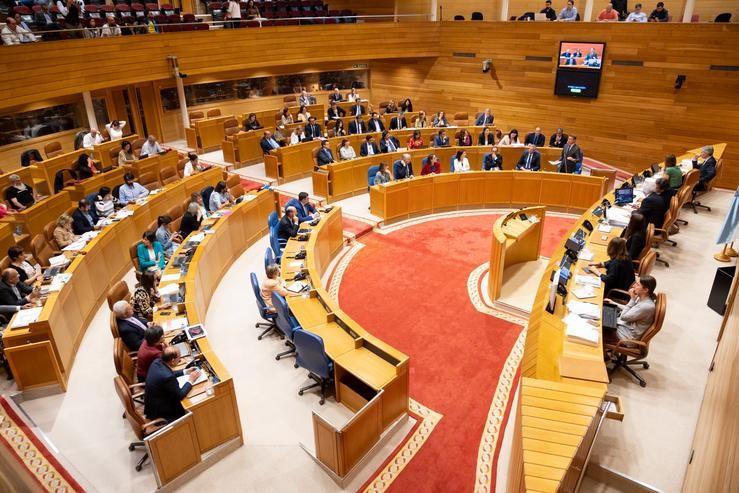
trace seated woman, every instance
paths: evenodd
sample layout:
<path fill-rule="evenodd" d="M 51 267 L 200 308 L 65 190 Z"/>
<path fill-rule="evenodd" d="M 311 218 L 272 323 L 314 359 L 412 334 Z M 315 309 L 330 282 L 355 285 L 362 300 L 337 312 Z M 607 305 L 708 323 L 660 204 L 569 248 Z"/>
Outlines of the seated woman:
<path fill-rule="evenodd" d="M 440 173 L 441 171 L 439 158 L 435 154 L 431 153 L 426 159 L 422 167 L 421 175 L 436 174 Z"/>
<path fill-rule="evenodd" d="M 305 106 L 306 105 L 301 105 L 299 109 L 299 111 L 297 115 L 297 122 L 305 122 L 307 123 L 311 115 L 309 111 L 308 112 Z"/>
<path fill-rule="evenodd" d="M 379 163 L 379 168 L 375 176 L 374 184 L 377 185 L 383 184 L 392 181 L 392 178 L 388 170 L 388 165 L 384 162 Z"/>
<path fill-rule="evenodd" d="M 159 276 L 165 265 L 165 257 L 163 248 L 160 242 L 157 242 L 155 231 L 147 230 L 142 237 L 142 242 L 137 245 L 137 255 L 140 267 L 142 271 L 151 271 Z"/>
<path fill-rule="evenodd" d="M 152 362 L 161 357 L 164 349 L 167 345 L 164 336 L 164 332 L 162 327 L 158 325 L 152 325 L 146 328 L 144 338 L 137 352 L 136 369 L 139 382 L 144 382 L 150 366 Z"/>
<path fill-rule="evenodd" d="M 299 143 L 305 140 L 306 138 L 303 126 L 297 126 L 293 131 L 290 136 L 290 145 L 294 145 Z"/>
<path fill-rule="evenodd" d="M 630 299 L 626 305 L 618 304 L 607 298 L 603 300 L 618 306 L 621 311 L 617 323 L 617 330 L 603 329 L 603 339 L 605 344 L 616 344 L 622 340 L 633 340 L 640 339 L 644 333 L 654 321 L 656 310 L 656 297 L 655 293 L 656 287 L 656 280 L 650 275 L 640 276 L 639 281 L 635 281 L 629 290 Z"/>
<path fill-rule="evenodd" d="M 385 113 L 387 114 L 391 113 L 395 113 L 399 110 L 398 109 L 395 102 L 392 100 L 390 100 L 385 108 Z"/>
<path fill-rule="evenodd" d="M 189 202 L 187 209 L 182 218 L 180 225 L 180 229 L 179 236 L 184 239 L 194 231 L 199 230 L 202 221 L 202 217 L 200 214 L 200 208 L 197 202 Z"/>
<path fill-rule="evenodd" d="M 429 127 L 429 123 L 426 117 L 426 115 L 424 111 L 420 111 L 418 115 L 413 124 L 414 128 L 424 128 Z"/>
<path fill-rule="evenodd" d="M 471 135 L 467 129 L 463 129 L 459 134 L 457 140 L 457 145 L 460 146 L 471 146 L 472 144 L 472 139 Z"/>
<path fill-rule="evenodd" d="M 626 240 L 619 237 L 610 239 L 607 248 L 607 253 L 609 260 L 599 263 L 589 263 L 586 271 L 593 273 L 598 273 L 591 267 L 601 268 L 605 268 L 607 271 L 599 276 L 604 283 L 604 292 L 607 296 L 611 289 L 628 290 L 635 280 L 633 265 L 626 248 Z"/>
<path fill-rule="evenodd" d="M 133 152 L 131 143 L 127 140 L 121 141 L 121 149 L 118 155 L 118 166 L 123 166 L 127 164 L 136 162 L 136 158 Z"/>
<path fill-rule="evenodd" d="M 665 162 L 664 177 L 668 179 L 669 183 L 669 187 L 673 190 L 679 189 L 682 185 L 683 181 L 683 177 L 681 168 L 677 164 L 676 157 L 672 154 L 668 154 L 665 158 Z"/>
<path fill-rule="evenodd" d="M 493 146 L 490 153 L 484 157 L 483 168 L 484 171 L 497 170 L 503 170 L 503 156 L 499 152 L 498 146 Z"/>
<path fill-rule="evenodd" d="M 188 156 L 187 160 L 183 169 L 183 177 L 187 177 L 202 171 L 206 168 L 200 165 L 199 160 L 197 154 L 190 152 Z"/>
<path fill-rule="evenodd" d="M 41 268 L 37 263 L 34 267 L 28 260 L 28 257 L 21 246 L 16 245 L 9 248 L 7 253 L 10 260 L 10 263 L 9 267 L 17 271 L 19 275 L 19 282 L 22 282 L 28 285 L 32 285 L 35 281 L 41 277 Z"/>
<path fill-rule="evenodd" d="M 258 121 L 255 113 L 250 113 L 244 123 L 244 131 L 248 131 L 260 129 L 263 127 L 261 125 Z"/>
<path fill-rule="evenodd" d="M 115 202 L 110 188 L 106 186 L 102 186 L 94 200 L 95 211 L 99 219 L 110 216 L 115 211 Z"/>
<path fill-rule="evenodd" d="M 647 230 L 647 223 L 645 217 L 636 211 L 631 214 L 630 220 L 627 226 L 620 235 L 626 240 L 626 246 L 629 256 L 633 260 L 638 260 L 639 256 L 645 245 Z"/>
<path fill-rule="evenodd" d="M 470 167 L 466 152 L 466 151 L 462 150 L 458 150 L 453 161 L 453 172 L 463 172 L 470 171 Z"/>
<path fill-rule="evenodd" d="M 450 125 L 449 124 L 444 111 L 439 111 L 434 117 L 433 121 L 432 122 L 432 127 L 447 127 Z"/>
<path fill-rule="evenodd" d="M 246 19 L 249 20 L 259 19 L 261 16 L 258 9 L 255 5 L 253 0 L 248 0 L 246 8 Z"/>
<path fill-rule="evenodd" d="M 94 161 L 91 157 L 84 153 L 82 153 L 78 158 L 74 170 L 76 172 L 78 180 L 82 180 L 90 178 L 99 172 L 96 167 Z"/>
<path fill-rule="evenodd" d="M 294 122 L 293 118 L 289 111 L 289 108 L 285 107 L 282 111 L 281 118 L 281 124 L 284 125 L 293 124 Z"/>
<path fill-rule="evenodd" d="M 283 296 L 287 296 L 288 294 L 285 283 L 279 275 L 280 269 L 278 265 L 274 264 L 271 264 L 266 267 L 266 278 L 261 285 L 261 295 L 266 305 L 271 311 L 275 311 L 272 300 L 272 293 L 276 292 Z"/>
<path fill-rule="evenodd" d="M 517 129 L 514 128 L 507 134 L 503 136 L 498 145 L 505 146 L 514 146 L 521 147 L 525 144 L 519 140 L 518 133 Z"/>
<path fill-rule="evenodd" d="M 339 155 L 341 160 L 347 160 L 356 158 L 356 153 L 350 143 L 348 139 L 343 139 L 341 145 L 339 149 Z"/>
<path fill-rule="evenodd" d="M 329 130 L 333 130 L 335 138 L 336 137 L 343 136 L 347 135 L 343 121 L 340 119 L 336 119 L 338 120 L 332 120 L 335 124 L 335 126 L 331 129 Z"/>
<path fill-rule="evenodd" d="M 484 127 L 482 132 L 478 137 L 478 145 L 483 146 L 491 145 L 495 145 L 495 136 L 491 128 L 486 126 Z"/>
<path fill-rule="evenodd" d="M 410 98 L 407 98 L 401 103 L 400 108 L 403 113 L 413 112 L 413 106 L 411 101 Z"/>
<path fill-rule="evenodd" d="M 135 289 L 132 300 L 132 304 L 135 316 L 151 321 L 153 318 L 154 308 L 161 298 L 156 287 L 156 274 L 151 271 L 144 271 L 141 276 L 139 286 Z"/>
<path fill-rule="evenodd" d="M 419 149 L 425 147 L 425 144 L 421 135 L 421 131 L 415 130 L 412 135 L 409 139 L 407 145 L 408 149 Z"/>
<path fill-rule="evenodd" d="M 172 255 L 182 241 L 182 239 L 178 233 L 172 233 L 170 229 L 170 225 L 172 221 L 170 216 L 166 215 L 158 217 L 157 221 L 158 227 L 155 233 L 157 241 L 161 244 L 167 259 Z"/>
<path fill-rule="evenodd" d="M 210 196 L 209 205 L 209 211 L 214 212 L 225 206 L 233 204 L 233 200 L 228 190 L 227 183 L 222 180 L 218 182 Z"/>
<path fill-rule="evenodd" d="M 72 218 L 68 214 L 64 214 L 58 218 L 56 227 L 53 232 L 53 236 L 55 241 L 60 248 L 64 248 L 78 240 L 80 237 L 74 234 L 72 227 Z"/>

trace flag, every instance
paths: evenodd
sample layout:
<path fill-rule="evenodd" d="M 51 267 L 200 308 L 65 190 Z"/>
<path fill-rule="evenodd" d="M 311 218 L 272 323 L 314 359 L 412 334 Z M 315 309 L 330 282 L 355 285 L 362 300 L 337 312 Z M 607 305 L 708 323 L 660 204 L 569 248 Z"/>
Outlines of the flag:
<path fill-rule="evenodd" d="M 735 194 L 727 215 L 722 226 L 720 233 L 716 241 L 716 244 L 724 244 L 732 242 L 735 238 L 735 234 L 737 227 L 739 224 L 739 189 Z"/>

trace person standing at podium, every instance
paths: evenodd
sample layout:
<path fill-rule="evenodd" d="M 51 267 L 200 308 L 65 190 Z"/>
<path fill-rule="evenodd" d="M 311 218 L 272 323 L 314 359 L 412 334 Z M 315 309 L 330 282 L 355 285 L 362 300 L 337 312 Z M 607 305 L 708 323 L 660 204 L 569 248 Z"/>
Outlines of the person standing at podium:
<path fill-rule="evenodd" d="M 575 173 L 579 174 L 582 164 L 583 158 L 583 154 L 576 142 L 577 137 L 574 135 L 569 135 L 566 143 L 563 148 L 560 158 L 559 171 L 562 173 L 568 173 L 570 174 Z"/>

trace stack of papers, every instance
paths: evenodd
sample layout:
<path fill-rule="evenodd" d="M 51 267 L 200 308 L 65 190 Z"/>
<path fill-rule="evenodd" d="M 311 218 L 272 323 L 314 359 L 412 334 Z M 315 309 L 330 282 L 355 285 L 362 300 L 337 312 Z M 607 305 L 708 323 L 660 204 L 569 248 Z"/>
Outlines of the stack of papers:
<path fill-rule="evenodd" d="M 99 233 L 99 231 L 91 231 L 84 233 L 81 237 L 84 241 L 89 241 L 96 237 Z"/>
<path fill-rule="evenodd" d="M 569 313 L 573 313 L 577 315 L 582 318 L 590 319 L 595 320 L 599 320 L 601 316 L 601 309 L 599 305 L 592 303 L 586 302 L 572 301 L 567 302 L 567 308 Z"/>
<path fill-rule="evenodd" d="M 583 248 L 579 253 L 578 255 L 578 259 L 586 261 L 592 261 L 594 257 L 593 258 L 593 253 L 588 249 L 587 248 Z"/>
<path fill-rule="evenodd" d="M 168 320 L 161 323 L 161 326 L 165 332 L 171 332 L 169 331 L 179 330 L 183 329 L 188 326 L 188 321 L 186 317 L 180 317 Z"/>
<path fill-rule="evenodd" d="M 575 289 L 571 292 L 579 299 L 586 299 L 590 298 L 595 297 L 595 292 L 592 286 L 583 286 Z"/>
<path fill-rule="evenodd" d="M 171 283 L 159 288 L 159 292 L 161 296 L 175 294 L 179 292 L 179 284 L 177 283 Z"/>
<path fill-rule="evenodd" d="M 257 196 L 255 195 L 248 194 L 243 196 L 242 195 L 242 200 L 246 202 L 252 201 L 252 200 L 256 199 Z"/>
<path fill-rule="evenodd" d="M 68 258 L 64 255 L 60 255 L 56 256 L 49 258 L 50 266 L 62 266 L 66 265 L 70 262 Z"/>
<path fill-rule="evenodd" d="M 598 229 L 599 232 L 608 233 L 610 233 L 612 229 L 613 228 L 609 225 L 605 224 L 599 224 Z"/>
<path fill-rule="evenodd" d="M 297 281 L 288 286 L 287 289 L 288 291 L 296 294 L 301 292 L 305 290 L 308 286 L 308 284 L 304 282 L 298 281 Z"/>
<path fill-rule="evenodd" d="M 185 384 L 189 382 L 189 373 L 176 378 L 181 389 Z M 206 381 L 208 377 L 205 372 L 201 372 L 200 376 L 193 382 L 193 386 Z"/>
<path fill-rule="evenodd" d="M 625 227 L 627 226 L 631 216 L 631 210 L 622 208 L 612 207 L 608 208 L 606 216 L 610 225 L 618 227 Z"/>
<path fill-rule="evenodd" d="M 14 317 L 10 326 L 11 330 L 13 328 L 26 327 L 32 323 L 36 322 L 42 310 L 42 307 L 33 307 L 35 308 L 24 309 L 17 312 Z"/>
<path fill-rule="evenodd" d="M 595 276 L 579 274 L 575 276 L 575 282 L 582 285 L 589 286 L 595 288 L 599 288 L 601 285 L 601 280 L 599 277 Z"/>
<path fill-rule="evenodd" d="M 188 240 L 189 243 L 197 243 L 195 244 L 202 242 L 205 237 L 205 234 L 201 232 L 191 236 Z"/>
<path fill-rule="evenodd" d="M 133 215 L 135 213 L 131 210 L 126 208 L 120 210 L 115 214 L 115 218 L 120 219 L 122 219 Z"/>
<path fill-rule="evenodd" d="M 179 280 L 180 276 L 180 274 L 176 273 L 169 273 L 171 274 L 166 274 L 161 276 L 160 282 L 164 282 L 175 281 Z"/>
<path fill-rule="evenodd" d="M 593 346 L 597 346 L 599 342 L 599 330 L 585 320 L 573 314 L 570 314 L 562 320 L 566 323 L 566 336 L 568 341 Z"/>
<path fill-rule="evenodd" d="M 48 288 L 48 292 L 55 292 L 60 291 L 65 284 L 72 278 L 72 274 L 66 273 L 60 273 L 53 277 L 51 283 Z"/>
<path fill-rule="evenodd" d="M 61 250 L 66 251 L 77 251 L 82 250 L 85 246 L 87 241 L 83 238 L 80 239 L 68 245 Z"/>

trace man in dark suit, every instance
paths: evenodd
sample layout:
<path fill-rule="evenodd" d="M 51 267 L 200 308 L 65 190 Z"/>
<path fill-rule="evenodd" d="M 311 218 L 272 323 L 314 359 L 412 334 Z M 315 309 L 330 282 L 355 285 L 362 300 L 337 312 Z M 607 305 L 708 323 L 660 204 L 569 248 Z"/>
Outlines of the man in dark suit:
<path fill-rule="evenodd" d="M 309 201 L 309 196 L 307 192 L 300 192 L 297 198 L 292 198 L 285 204 L 285 208 L 294 207 L 296 211 L 299 222 L 311 221 L 312 220 L 319 216 L 319 214 L 314 207 Z"/>
<path fill-rule="evenodd" d="M 359 115 L 349 124 L 349 134 L 361 134 L 367 132 L 367 126 Z"/>
<path fill-rule="evenodd" d="M 540 11 L 540 13 L 544 13 L 549 21 L 554 21 L 557 19 L 557 15 L 556 11 L 552 8 L 551 4 L 552 4 L 551 0 L 546 0 L 545 4 L 545 8 Z"/>
<path fill-rule="evenodd" d="M 72 223 L 73 230 L 76 235 L 81 235 L 88 232 L 101 229 L 97 224 L 98 219 L 96 214 L 87 200 L 83 199 L 78 202 L 78 208 L 72 213 L 73 225 Z"/>
<path fill-rule="evenodd" d="M 554 147 L 563 148 L 566 143 L 568 139 L 568 135 L 563 133 L 562 128 L 557 128 L 556 132 L 550 138 L 549 143 L 549 147 Z"/>
<path fill-rule="evenodd" d="M 390 122 L 390 130 L 400 130 L 408 127 L 407 120 L 402 112 L 397 116 L 392 118 Z"/>
<path fill-rule="evenodd" d="M 490 108 L 486 108 L 483 113 L 478 116 L 475 123 L 476 126 L 492 125 L 494 121 L 494 116 L 492 113 Z"/>
<path fill-rule="evenodd" d="M 278 238 L 286 241 L 297 234 L 299 227 L 299 221 L 297 217 L 297 211 L 295 207 L 290 206 L 286 208 L 285 213 L 278 223 Z"/>
<path fill-rule="evenodd" d="M 328 140 L 322 140 L 321 145 L 316 156 L 317 164 L 320 166 L 324 166 L 330 164 L 334 162 L 334 158 L 330 149 Z"/>
<path fill-rule="evenodd" d="M 380 143 L 380 149 L 381 153 L 396 152 L 400 146 L 399 141 L 386 130 L 382 133 L 382 139 Z"/>
<path fill-rule="evenodd" d="M 524 145 L 533 144 L 538 147 L 543 147 L 545 144 L 545 137 L 542 133 L 540 127 L 536 127 L 534 132 L 531 132 L 526 135 Z"/>
<path fill-rule="evenodd" d="M 374 137 L 371 135 L 366 135 L 365 142 L 361 144 L 360 149 L 360 155 L 362 156 L 375 155 L 380 153 L 380 149 L 374 141 Z"/>
<path fill-rule="evenodd" d="M 333 92 L 329 97 L 329 102 L 334 103 L 341 102 L 343 99 L 340 91 L 338 87 L 334 87 Z"/>
<path fill-rule="evenodd" d="M 313 116 L 311 116 L 308 121 L 308 124 L 305 125 L 305 133 L 306 139 L 311 140 L 316 139 L 322 136 L 322 131 L 320 125 L 316 123 L 316 118 Z"/>
<path fill-rule="evenodd" d="M 660 179 L 656 181 L 654 190 L 645 197 L 642 201 L 639 208 L 636 212 L 642 214 L 648 223 L 654 224 L 655 228 L 662 228 L 664 221 L 664 217 L 667 210 L 665 203 L 665 201 L 661 195 L 664 191 L 661 187 Z"/>
<path fill-rule="evenodd" d="M 280 144 L 275 140 L 270 131 L 264 131 L 263 137 L 260 141 L 260 145 L 265 155 L 270 153 L 272 150 L 280 148 Z"/>
<path fill-rule="evenodd" d="M 563 173 L 574 173 L 581 166 L 583 158 L 583 154 L 576 142 L 576 136 L 570 135 L 568 137 L 567 144 L 564 145 L 560 158 L 559 171 Z"/>
<path fill-rule="evenodd" d="M 714 152 L 713 146 L 704 146 L 701 150 L 701 152 L 695 156 L 692 161 L 692 168 L 701 170 L 700 171 L 699 181 L 694 190 L 700 191 L 704 191 L 708 182 L 714 178 L 716 174 L 716 160 L 713 156 Z M 703 162 L 700 166 L 698 162 L 699 157 L 705 160 Z"/>
<path fill-rule="evenodd" d="M 338 106 L 336 102 L 332 101 L 328 110 L 327 115 L 328 119 L 336 119 L 343 118 L 346 114 L 345 110 Z"/>
<path fill-rule="evenodd" d="M 38 290 L 30 287 L 30 286 L 20 281 L 20 277 L 18 273 L 15 269 L 10 268 L 3 270 L 0 279 L 0 305 L 16 306 L 20 307 L 25 306 L 30 307 L 36 299 L 38 295 Z"/>
<path fill-rule="evenodd" d="M 380 118 L 377 112 L 373 112 L 370 119 L 367 124 L 368 124 L 368 128 L 370 132 L 381 132 L 385 131 L 384 124 Z"/>
<path fill-rule="evenodd" d="M 540 153 L 536 150 L 536 146 L 530 143 L 527 150 L 523 153 L 516 166 L 516 169 L 519 170 L 540 171 Z"/>
<path fill-rule="evenodd" d="M 393 168 L 393 172 L 395 180 L 399 180 L 408 178 L 412 178 L 414 175 L 413 173 L 411 155 L 408 153 L 404 153 L 402 159 L 395 161 Z"/>
<path fill-rule="evenodd" d="M 193 383 L 200 377 L 200 370 L 194 368 L 189 371 L 188 381 L 181 387 L 176 377 L 182 376 L 186 370 L 173 370 L 181 361 L 179 350 L 175 347 L 169 346 L 163 350 L 161 358 L 154 360 L 149 367 L 146 378 L 145 389 L 144 414 L 150 420 L 161 418 L 171 422 L 187 414 L 180 401 L 190 392 Z"/>
<path fill-rule="evenodd" d="M 113 311 L 116 316 L 116 322 L 118 329 L 119 335 L 129 350 L 130 351 L 137 351 L 145 337 L 145 331 L 149 324 L 147 320 L 134 316 L 133 312 L 133 308 L 130 303 L 124 300 L 119 300 L 113 306 Z"/>
<path fill-rule="evenodd" d="M 450 145 L 448 137 L 445 130 L 440 130 L 434 138 L 432 145 L 434 147 L 447 147 Z"/>
<path fill-rule="evenodd" d="M 43 31 L 58 31 L 60 28 L 53 14 L 48 11 L 48 2 L 43 2 L 39 4 L 42 9 L 34 14 L 34 24 Z M 46 32 L 43 36 L 44 40 L 54 40 L 59 38 L 59 34 Z"/>
<path fill-rule="evenodd" d="M 367 110 L 366 109 L 360 102 L 356 102 L 355 104 L 351 106 L 350 110 L 350 114 L 354 116 L 361 116 L 365 114 L 366 114 Z"/>

